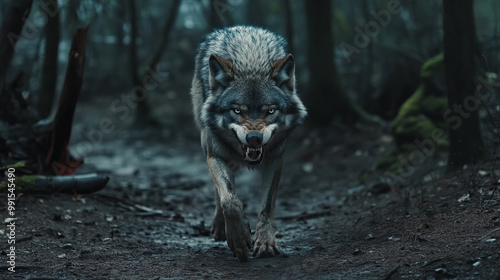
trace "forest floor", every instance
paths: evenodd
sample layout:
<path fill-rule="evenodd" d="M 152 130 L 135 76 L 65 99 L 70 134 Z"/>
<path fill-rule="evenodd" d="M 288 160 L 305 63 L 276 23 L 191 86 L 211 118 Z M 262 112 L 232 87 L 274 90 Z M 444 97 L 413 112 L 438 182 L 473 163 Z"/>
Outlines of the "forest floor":
<path fill-rule="evenodd" d="M 443 178 L 439 167 L 415 176 L 407 186 L 387 185 L 382 175 L 369 171 L 379 155 L 393 144 L 385 129 L 369 127 L 343 128 L 324 130 L 303 127 L 293 134 L 289 144 L 276 207 L 276 236 L 283 254 L 273 258 L 258 259 L 251 257 L 246 263 L 234 258 L 226 243 L 214 241 L 209 231 L 214 208 L 213 185 L 199 143 L 199 136 L 192 122 L 189 107 L 181 114 L 164 118 L 177 120 L 177 124 L 167 121 L 162 128 L 130 129 L 130 118 L 117 127 L 116 131 L 95 138 L 91 146 L 82 145 L 89 140 L 82 132 L 98 128 L 100 119 L 112 113 L 86 102 L 78 105 L 71 144 L 77 152 L 86 149 L 80 173 L 96 171 L 109 175 L 111 179 L 106 188 L 96 193 L 80 196 L 61 194 L 19 194 L 16 209 L 16 266 L 14 274 L 7 271 L 7 241 L 3 242 L 1 279 L 444 279 L 500 279 L 500 162 L 491 161 Z M 254 231 L 261 197 L 259 179 L 253 172 L 245 171 L 236 178 L 236 192 L 244 204 L 251 226 Z M 0 212 L 3 217 L 7 217 L 4 199 Z M 7 229 L 3 228 L 1 232 L 5 237 Z"/>

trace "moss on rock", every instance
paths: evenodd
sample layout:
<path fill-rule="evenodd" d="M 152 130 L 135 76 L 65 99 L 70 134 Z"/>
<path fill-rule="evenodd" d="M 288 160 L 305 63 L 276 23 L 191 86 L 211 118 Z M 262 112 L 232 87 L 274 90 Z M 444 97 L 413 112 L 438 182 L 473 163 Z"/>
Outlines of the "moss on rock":
<path fill-rule="evenodd" d="M 421 68 L 421 72 L 420 75 L 423 80 L 431 78 L 438 72 L 444 73 L 444 53 L 441 53 L 431 58 L 425 62 Z"/>
<path fill-rule="evenodd" d="M 21 168 L 26 167 L 26 161 L 22 160 L 24 161 L 20 161 L 14 164 L 9 165 L 5 166 L 0 166 L 0 170 L 6 170 L 10 168 Z"/>
<path fill-rule="evenodd" d="M 427 116 L 435 122 L 437 126 L 442 127 L 444 126 L 439 123 L 444 121 L 443 116 L 444 112 L 448 109 L 448 102 L 446 97 L 443 97 L 432 95 L 423 98 L 420 103 L 420 106 L 423 114 Z"/>
<path fill-rule="evenodd" d="M 15 178 L 15 192 L 28 192 L 33 190 L 34 188 L 36 179 L 40 177 L 40 175 L 24 175 Z M 8 185 L 11 183 L 7 181 L 2 181 L 4 182 L 0 182 L 0 193 L 6 193 L 8 189 Z"/>
<path fill-rule="evenodd" d="M 442 79 L 444 70 L 444 57 L 442 53 L 426 61 L 421 68 L 421 83 L 415 91 L 403 104 L 400 108 L 398 113 L 390 125 L 390 132 L 395 140 L 396 147 L 383 154 L 373 168 L 379 170 L 387 170 L 395 174 L 401 173 L 400 166 L 401 156 L 406 159 L 410 159 L 412 151 L 419 150 L 415 143 L 416 140 L 430 139 L 435 142 L 438 148 L 443 148 L 447 147 L 447 142 L 445 138 L 435 139 L 434 132 L 437 128 L 446 130 L 447 126 L 443 119 L 444 112 L 448 109 L 447 98 L 436 84 L 436 80 Z"/>
<path fill-rule="evenodd" d="M 428 118 L 422 115 L 411 115 L 401 119 L 397 126 L 394 127 L 393 136 L 397 137 L 396 142 L 399 148 L 403 148 L 404 144 L 411 143 L 417 139 L 428 139 L 432 137 L 432 131 L 437 128 L 432 121 Z"/>

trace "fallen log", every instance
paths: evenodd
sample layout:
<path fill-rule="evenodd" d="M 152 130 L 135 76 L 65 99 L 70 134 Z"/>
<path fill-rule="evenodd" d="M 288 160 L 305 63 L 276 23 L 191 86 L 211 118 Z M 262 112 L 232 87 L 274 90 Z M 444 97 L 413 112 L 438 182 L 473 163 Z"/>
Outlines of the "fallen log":
<path fill-rule="evenodd" d="M 74 158 L 69 152 L 69 145 L 73 118 L 83 79 L 85 59 L 85 49 L 88 27 L 77 30 L 73 39 L 70 51 L 63 88 L 56 112 L 53 118 L 44 119 L 33 125 L 37 121 L 27 117 L 15 119 L 10 118 L 0 127 L 0 171 L 6 168 L 1 166 L 6 163 L 8 168 L 16 168 L 15 191 L 26 193 L 34 192 L 49 193 L 62 192 L 74 194 L 83 194 L 90 193 L 103 189 L 109 180 L 107 176 L 95 174 L 72 175 L 84 160 Z M 10 191 L 8 181 L 1 179 L 0 184 L 0 192 Z M 17 106 L 19 112 L 30 113 L 33 109 L 25 106 Z M 9 104 L 21 104 L 19 98 L 11 98 Z M 12 85 L 12 92 L 16 92 L 18 83 Z M 17 97 L 13 93 L 8 96 Z M 49 176 L 53 175 L 66 175 L 68 176 Z"/>
<path fill-rule="evenodd" d="M 95 173 L 89 173 L 91 174 L 86 174 L 62 176 L 27 175 L 20 176 L 15 179 L 15 189 L 16 193 L 49 193 L 47 194 L 55 193 L 86 194 L 95 192 L 103 189 L 109 180 L 107 176 Z M 0 193 L 7 192 L 9 182 L 5 181 L 0 182 Z"/>

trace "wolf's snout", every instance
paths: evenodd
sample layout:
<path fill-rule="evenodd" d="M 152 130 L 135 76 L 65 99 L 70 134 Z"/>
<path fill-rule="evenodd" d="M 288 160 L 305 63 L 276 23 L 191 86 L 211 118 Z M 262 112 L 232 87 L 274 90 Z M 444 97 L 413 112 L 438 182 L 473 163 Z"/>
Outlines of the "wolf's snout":
<path fill-rule="evenodd" d="M 249 146 L 253 148 L 260 147 L 262 144 L 263 140 L 263 136 L 261 133 L 255 132 L 251 132 L 246 135 L 246 140 Z"/>

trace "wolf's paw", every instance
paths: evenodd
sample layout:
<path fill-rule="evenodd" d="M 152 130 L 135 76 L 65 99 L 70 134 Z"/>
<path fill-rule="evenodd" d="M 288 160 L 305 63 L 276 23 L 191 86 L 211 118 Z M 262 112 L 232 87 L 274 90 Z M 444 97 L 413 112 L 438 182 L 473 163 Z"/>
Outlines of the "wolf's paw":
<path fill-rule="evenodd" d="M 281 254 L 277 244 L 272 225 L 268 223 L 259 223 L 256 230 L 255 239 L 254 250 L 253 255 L 258 258 L 269 257 L 273 257 Z"/>
<path fill-rule="evenodd" d="M 251 233 L 249 223 L 244 213 L 241 211 L 238 215 L 230 218 L 226 215 L 225 234 L 227 239 L 227 243 L 234 255 L 242 261 L 248 261 L 249 250 L 251 247 Z"/>
<path fill-rule="evenodd" d="M 218 213 L 216 212 L 212 222 L 211 233 L 213 233 L 215 241 L 225 241 L 226 239 L 225 224 L 224 217 L 222 213 Z"/>

